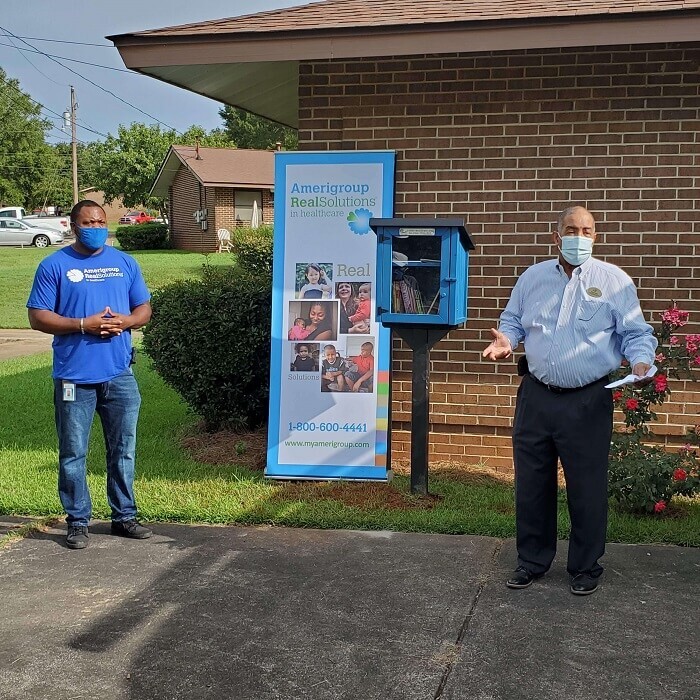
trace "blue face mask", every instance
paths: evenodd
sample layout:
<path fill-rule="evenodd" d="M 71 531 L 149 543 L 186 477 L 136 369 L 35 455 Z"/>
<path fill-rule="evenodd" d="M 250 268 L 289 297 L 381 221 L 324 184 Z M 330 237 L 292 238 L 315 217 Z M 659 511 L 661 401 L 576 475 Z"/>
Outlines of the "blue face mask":
<path fill-rule="evenodd" d="M 86 248 L 90 250 L 95 251 L 101 248 L 105 245 L 108 235 L 108 227 L 96 228 L 84 228 L 76 226 L 80 243 Z"/>
<path fill-rule="evenodd" d="M 587 261 L 591 256 L 593 245 L 593 239 L 582 236 L 565 236 L 560 238 L 561 243 L 560 250 L 563 257 L 568 263 L 576 267 L 581 265 Z"/>

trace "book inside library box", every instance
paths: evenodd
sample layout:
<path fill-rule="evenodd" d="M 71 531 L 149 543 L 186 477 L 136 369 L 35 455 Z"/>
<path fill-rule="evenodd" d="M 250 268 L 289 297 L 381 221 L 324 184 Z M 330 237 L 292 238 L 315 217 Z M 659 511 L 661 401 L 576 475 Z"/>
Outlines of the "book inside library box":
<path fill-rule="evenodd" d="M 442 236 L 428 235 L 412 235 L 404 237 L 393 237 L 392 266 L 392 312 L 404 314 L 438 314 L 440 310 L 441 248 L 444 240 Z"/>

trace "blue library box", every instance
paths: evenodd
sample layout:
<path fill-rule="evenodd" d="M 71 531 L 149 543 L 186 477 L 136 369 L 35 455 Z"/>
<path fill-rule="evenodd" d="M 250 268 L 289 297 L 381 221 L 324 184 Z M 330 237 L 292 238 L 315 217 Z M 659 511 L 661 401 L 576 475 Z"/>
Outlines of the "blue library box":
<path fill-rule="evenodd" d="M 369 224 L 377 235 L 377 321 L 386 326 L 456 327 L 467 320 L 468 274 L 469 251 L 475 248 L 462 219 L 401 218 L 371 218 Z"/>

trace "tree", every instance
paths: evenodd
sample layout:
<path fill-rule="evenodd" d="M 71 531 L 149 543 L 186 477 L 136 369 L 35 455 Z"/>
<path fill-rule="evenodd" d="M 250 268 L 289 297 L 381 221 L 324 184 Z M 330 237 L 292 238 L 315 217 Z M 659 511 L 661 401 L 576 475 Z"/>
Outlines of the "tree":
<path fill-rule="evenodd" d="M 173 131 L 163 131 L 159 125 L 148 125 L 134 122 L 130 127 L 119 125 L 117 137 L 110 134 L 104 142 L 94 144 L 86 155 L 86 164 L 95 180 L 91 184 L 104 192 L 106 203 L 111 203 L 114 199 L 121 198 L 127 208 L 143 205 L 159 206 L 160 202 L 149 196 L 149 192 L 156 174 L 175 135 Z"/>
<path fill-rule="evenodd" d="M 160 126 L 133 123 L 129 126 L 119 125 L 117 136 L 109 135 L 105 141 L 91 144 L 83 153 L 85 171 L 90 173 L 92 180 L 90 184 L 105 192 L 105 201 L 109 203 L 118 198 L 122 199 L 126 207 L 135 207 L 143 205 L 164 211 L 164 202 L 162 198 L 151 197 L 149 193 L 158 171 L 171 145 L 199 145 L 209 147 L 233 147 L 225 131 L 217 130 L 208 133 L 200 127 L 193 125 L 182 134 L 169 130 L 162 130 Z"/>
<path fill-rule="evenodd" d="M 285 150 L 296 150 L 298 146 L 298 134 L 296 130 L 276 123 L 241 109 L 227 105 L 220 110 L 219 114 L 224 122 L 224 130 L 230 139 L 238 148 L 257 149 L 274 149 L 277 143 L 281 143 Z"/>
<path fill-rule="evenodd" d="M 32 209 L 50 203 L 64 204 L 55 199 L 61 190 L 60 181 L 70 174 L 70 161 L 66 164 L 53 147 L 45 142 L 46 133 L 52 126 L 50 121 L 41 117 L 41 106 L 20 89 L 18 80 L 8 78 L 5 72 L 0 68 L 0 203 Z"/>

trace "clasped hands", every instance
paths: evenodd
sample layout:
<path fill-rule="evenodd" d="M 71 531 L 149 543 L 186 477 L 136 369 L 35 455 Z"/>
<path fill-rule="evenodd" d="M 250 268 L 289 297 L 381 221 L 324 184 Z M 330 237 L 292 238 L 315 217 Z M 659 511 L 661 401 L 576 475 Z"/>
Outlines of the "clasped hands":
<path fill-rule="evenodd" d="M 93 315 L 84 318 L 83 323 L 83 328 L 86 333 L 106 338 L 120 335 L 124 330 L 129 329 L 128 316 L 112 311 L 110 307 L 106 306 L 104 310 Z"/>

